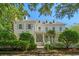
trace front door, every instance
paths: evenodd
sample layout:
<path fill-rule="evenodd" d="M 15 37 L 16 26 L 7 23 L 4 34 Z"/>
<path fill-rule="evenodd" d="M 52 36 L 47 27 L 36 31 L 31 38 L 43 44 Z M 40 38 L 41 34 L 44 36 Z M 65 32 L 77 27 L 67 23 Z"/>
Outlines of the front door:
<path fill-rule="evenodd" d="M 41 34 L 36 34 L 36 42 L 37 46 L 43 46 L 44 44 L 43 39 L 43 35 Z"/>

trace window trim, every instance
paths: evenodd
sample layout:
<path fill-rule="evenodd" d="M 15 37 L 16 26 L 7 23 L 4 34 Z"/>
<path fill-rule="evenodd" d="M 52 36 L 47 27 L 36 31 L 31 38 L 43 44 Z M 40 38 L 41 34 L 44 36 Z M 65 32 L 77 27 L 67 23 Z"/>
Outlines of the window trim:
<path fill-rule="evenodd" d="M 18 29 L 23 29 L 23 24 L 18 24 Z"/>
<path fill-rule="evenodd" d="M 62 27 L 59 28 L 60 32 L 62 31 Z"/>
<path fill-rule="evenodd" d="M 55 31 L 55 27 L 52 27 L 53 31 Z"/>
<path fill-rule="evenodd" d="M 32 25 L 31 24 L 28 24 L 28 29 L 32 29 Z M 30 25 L 30 28 L 29 26 Z"/>

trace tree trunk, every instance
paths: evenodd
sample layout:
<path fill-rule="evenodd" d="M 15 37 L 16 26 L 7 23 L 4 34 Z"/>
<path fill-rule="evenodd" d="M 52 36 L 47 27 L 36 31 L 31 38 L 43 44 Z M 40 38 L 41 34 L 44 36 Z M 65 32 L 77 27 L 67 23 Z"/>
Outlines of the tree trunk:
<path fill-rule="evenodd" d="M 66 48 L 69 48 L 69 44 L 67 42 L 66 44 Z"/>

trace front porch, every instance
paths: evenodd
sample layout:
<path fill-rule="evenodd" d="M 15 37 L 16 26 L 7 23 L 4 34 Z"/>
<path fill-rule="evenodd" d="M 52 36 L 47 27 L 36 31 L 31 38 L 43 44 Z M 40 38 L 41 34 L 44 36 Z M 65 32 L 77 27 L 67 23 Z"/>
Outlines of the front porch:
<path fill-rule="evenodd" d="M 49 36 L 47 36 L 45 32 L 35 32 L 34 35 L 35 42 L 37 46 L 37 48 L 44 48 L 45 43 L 46 44 L 50 44 L 52 40 L 52 43 L 59 41 L 58 40 L 57 36 L 58 38 L 58 35 L 54 36 L 56 37 L 54 38 L 51 37 L 51 40 Z"/>

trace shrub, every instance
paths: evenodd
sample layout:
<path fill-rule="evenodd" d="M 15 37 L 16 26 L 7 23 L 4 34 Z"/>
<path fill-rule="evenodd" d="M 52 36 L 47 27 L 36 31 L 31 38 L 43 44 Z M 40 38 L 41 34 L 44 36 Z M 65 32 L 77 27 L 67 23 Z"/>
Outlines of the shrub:
<path fill-rule="evenodd" d="M 29 41 L 29 46 L 28 50 L 32 50 L 36 48 L 36 43 L 35 45 L 34 39 L 32 35 L 33 34 L 27 33 L 29 32 L 25 32 L 20 34 L 20 38 L 19 39 L 23 41 Z"/>
<path fill-rule="evenodd" d="M 58 38 L 59 42 L 62 42 L 65 46 L 65 48 L 69 48 L 72 44 L 74 44 L 78 43 L 79 35 L 76 31 L 68 30 L 69 29 L 66 30 L 59 35 L 59 40 Z"/>
<path fill-rule="evenodd" d="M 26 50 L 34 50 L 36 48 L 36 44 L 32 43 L 30 43 L 29 48 Z"/>
<path fill-rule="evenodd" d="M 32 40 L 31 38 L 30 43 L 28 50 L 32 50 L 36 48 L 36 45 L 33 38 Z"/>
<path fill-rule="evenodd" d="M 16 37 L 14 33 L 7 30 L 0 30 L 0 40 L 16 40 Z"/>
<path fill-rule="evenodd" d="M 57 49 L 60 48 L 64 48 L 64 44 L 58 43 L 54 43 L 56 44 L 46 44 L 44 48 L 47 50 Z"/>
<path fill-rule="evenodd" d="M 27 32 L 24 32 L 20 34 L 20 38 L 18 39 L 23 40 L 29 40 L 33 39 L 33 38 L 32 34 L 31 34 Z"/>
<path fill-rule="evenodd" d="M 50 44 L 45 44 L 44 48 L 47 50 L 52 50 L 53 48 L 54 47 Z"/>
<path fill-rule="evenodd" d="M 53 43 L 53 48 L 59 49 L 57 48 L 65 48 L 64 44 L 60 43 L 55 43 L 54 45 Z"/>
<path fill-rule="evenodd" d="M 29 43 L 24 41 L 11 40 L 5 40 L 7 41 L 3 40 L 0 40 L 0 50 L 22 50 L 22 51 L 27 49 L 29 47 Z"/>

